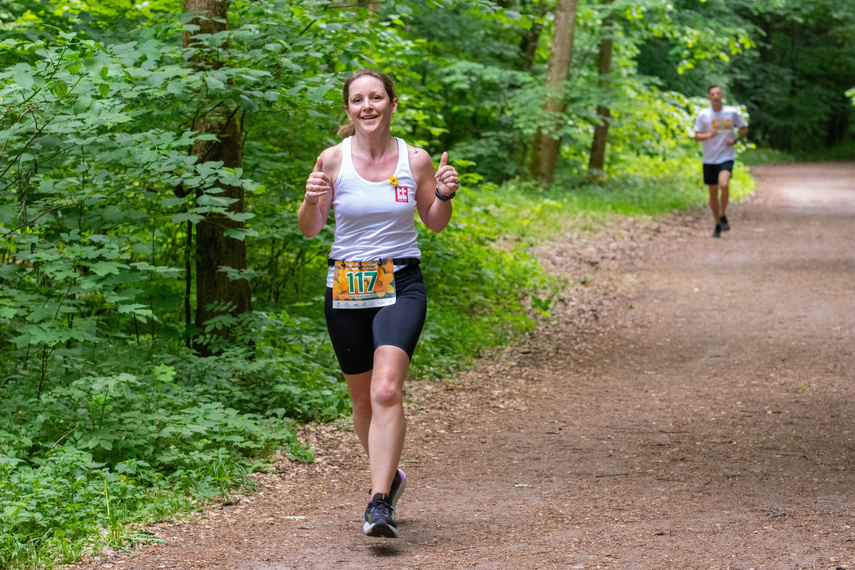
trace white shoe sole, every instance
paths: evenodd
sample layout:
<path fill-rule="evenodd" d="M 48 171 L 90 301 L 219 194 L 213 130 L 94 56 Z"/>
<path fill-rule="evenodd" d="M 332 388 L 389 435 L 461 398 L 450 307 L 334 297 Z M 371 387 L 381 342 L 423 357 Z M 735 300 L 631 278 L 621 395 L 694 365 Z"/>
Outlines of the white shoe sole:
<path fill-rule="evenodd" d="M 398 468 L 397 472 L 400 473 L 400 483 L 394 495 L 390 495 L 391 505 L 395 509 L 399 499 L 403 493 L 406 487 L 406 476 L 402 470 Z"/>
<path fill-rule="evenodd" d="M 372 524 L 365 522 L 363 526 L 363 531 L 365 535 L 375 537 L 398 538 L 398 531 L 396 527 L 389 525 L 376 523 Z"/>

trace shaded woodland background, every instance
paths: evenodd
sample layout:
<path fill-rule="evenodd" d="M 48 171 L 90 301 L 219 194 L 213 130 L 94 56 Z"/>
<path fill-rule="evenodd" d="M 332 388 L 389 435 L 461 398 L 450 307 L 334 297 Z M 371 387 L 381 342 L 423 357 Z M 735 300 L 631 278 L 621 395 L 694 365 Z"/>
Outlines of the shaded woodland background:
<path fill-rule="evenodd" d="M 245 473 L 265 467 L 265 456 L 284 445 L 295 458 L 312 457 L 293 437 L 293 422 L 337 419 L 350 409 L 326 335 L 320 301 L 332 227 L 313 240 L 303 239 L 295 221 L 306 178 L 320 150 L 337 142 L 334 132 L 343 120 L 340 80 L 361 66 L 382 69 L 396 80 L 400 101 L 392 132 L 438 157 L 445 149 L 464 178 L 453 222 L 440 236 L 421 231 L 431 316 L 414 360 L 413 373 L 424 378 L 450 371 L 486 347 L 509 340 L 547 314 L 555 283 L 546 278 L 526 247 L 579 213 L 650 215 L 703 204 L 698 145 L 691 141 L 691 124 L 711 82 L 725 86 L 727 103 L 740 105 L 750 124 L 752 149 L 743 149 L 745 160 L 851 160 L 855 149 L 855 4 L 830 0 L 518 1 L 185 0 L 28 2 L 0 0 L 0 335 L 0 566 L 50 565 L 101 547 L 148 539 L 127 530 L 128 522 L 166 516 L 249 483 Z M 744 168 L 736 184 L 751 190 Z"/>

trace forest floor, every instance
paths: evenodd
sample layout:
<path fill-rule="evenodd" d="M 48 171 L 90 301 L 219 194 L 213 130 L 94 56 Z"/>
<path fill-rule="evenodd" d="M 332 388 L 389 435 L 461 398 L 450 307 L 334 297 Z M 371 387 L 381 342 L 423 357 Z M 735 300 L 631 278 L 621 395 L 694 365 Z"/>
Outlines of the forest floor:
<path fill-rule="evenodd" d="M 348 568 L 510 569 L 855 568 L 855 164 L 802 164 L 751 168 L 760 185 L 752 197 L 728 208 L 732 230 L 713 240 L 711 215 L 702 209 L 657 220 L 627 220 L 594 236 L 569 234 L 537 248 L 546 269 L 567 279 L 550 319 L 520 343 L 483 355 L 472 369 L 435 382 L 409 382 L 406 387 L 408 431 L 402 465 L 409 482 L 398 508 L 400 539 L 367 538 L 360 532 L 369 486 L 366 462 L 347 423 L 305 426 L 300 436 L 317 450 L 312 465 L 279 460 L 276 471 L 256 476 L 261 492 L 207 510 L 190 522 L 163 523 L 147 527 L 166 542 L 103 555 L 78 568 L 266 570 Z"/>

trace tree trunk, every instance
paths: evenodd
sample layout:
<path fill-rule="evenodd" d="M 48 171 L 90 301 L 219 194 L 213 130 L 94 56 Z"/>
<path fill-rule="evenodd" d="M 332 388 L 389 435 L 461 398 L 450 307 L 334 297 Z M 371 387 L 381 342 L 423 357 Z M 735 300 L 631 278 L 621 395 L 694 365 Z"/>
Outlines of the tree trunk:
<path fill-rule="evenodd" d="M 560 146 L 560 130 L 563 122 L 561 117 L 566 109 L 564 85 L 569 76 L 573 50 L 577 0 L 558 0 L 556 4 L 554 31 L 548 67 L 546 86 L 547 90 L 546 103 L 542 108 L 544 112 L 546 125 L 539 128 L 535 136 L 530 168 L 532 176 L 536 179 L 550 183 L 554 180 L 554 173 Z"/>
<path fill-rule="evenodd" d="M 247 269 L 247 251 L 245 241 L 224 236 L 225 229 L 244 227 L 244 223 L 234 221 L 220 214 L 210 214 L 196 226 L 196 325 L 200 332 L 211 318 L 225 314 L 238 315 L 252 310 L 250 284 L 244 279 L 232 281 L 221 268 Z M 191 149 L 200 162 L 222 161 L 224 167 L 236 169 L 242 166 L 243 143 L 240 123 L 237 112 L 222 104 L 209 114 L 198 119 L 191 129 L 201 133 L 214 133 L 218 138 L 213 141 L 197 141 Z M 196 18 L 191 22 L 200 26 L 199 34 L 214 34 L 226 30 L 228 0 L 184 0 L 184 11 L 196 11 L 205 18 Z M 223 191 L 219 196 L 236 200 L 228 210 L 240 213 L 244 212 L 245 199 L 243 187 L 220 185 Z M 213 54 L 200 53 L 192 60 L 197 69 L 217 69 L 222 65 Z M 215 353 L 209 343 L 198 337 L 193 344 L 198 353 L 207 356 Z M 227 326 L 211 332 L 227 339 L 232 332 Z M 184 47 L 193 45 L 193 37 L 185 31 Z M 203 193 L 197 191 L 197 198 Z"/>
<path fill-rule="evenodd" d="M 533 15 L 535 20 L 531 27 L 521 41 L 520 50 L 523 55 L 522 71 L 530 72 L 533 66 L 535 56 L 543 26 L 541 21 L 546 14 L 548 8 L 546 1 L 540 3 L 535 7 Z"/>
<path fill-rule="evenodd" d="M 595 183 L 602 183 L 605 179 L 605 158 L 610 118 L 610 108 L 604 105 L 598 105 L 597 112 L 600 121 L 595 127 L 589 162 L 588 180 Z M 603 20 L 601 31 L 602 35 L 599 48 L 598 68 L 599 78 L 598 84 L 600 88 L 601 97 L 607 96 L 610 86 L 610 77 L 612 65 L 614 22 L 614 15 L 612 11 Z M 612 4 L 612 0 L 603 0 L 604 5 Z"/>

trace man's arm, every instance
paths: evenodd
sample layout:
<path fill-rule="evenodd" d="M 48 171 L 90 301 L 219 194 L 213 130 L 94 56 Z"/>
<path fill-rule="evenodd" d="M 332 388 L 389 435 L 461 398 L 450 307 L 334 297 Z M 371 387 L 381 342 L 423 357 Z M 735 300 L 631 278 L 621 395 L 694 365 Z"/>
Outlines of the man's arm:
<path fill-rule="evenodd" d="M 739 135 L 735 141 L 735 143 L 738 143 L 744 140 L 747 136 L 749 129 L 747 125 L 743 125 L 745 126 L 739 127 Z"/>
<path fill-rule="evenodd" d="M 694 141 L 699 142 L 705 141 L 710 139 L 718 135 L 718 131 L 714 122 L 711 125 L 711 132 L 700 132 L 696 131 L 694 137 Z"/>

